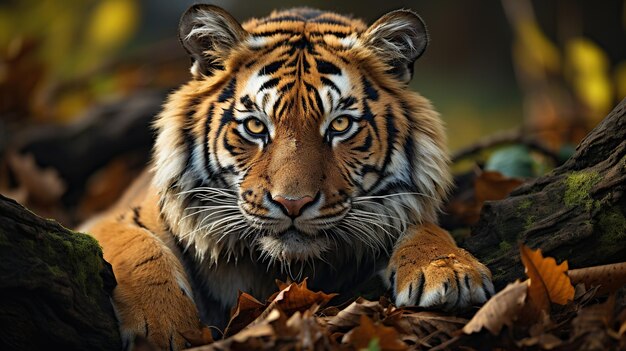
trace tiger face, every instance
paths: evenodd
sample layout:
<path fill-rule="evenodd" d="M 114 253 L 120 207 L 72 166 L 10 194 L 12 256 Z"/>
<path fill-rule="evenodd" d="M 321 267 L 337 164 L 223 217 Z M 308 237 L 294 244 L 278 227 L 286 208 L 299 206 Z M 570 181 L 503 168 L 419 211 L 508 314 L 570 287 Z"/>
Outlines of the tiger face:
<path fill-rule="evenodd" d="M 444 135 L 440 120 L 427 100 L 406 88 L 413 72 L 413 62 L 423 53 L 428 40 L 424 24 L 415 13 L 405 10 L 390 12 L 368 27 L 361 21 L 319 10 L 299 9 L 272 13 L 269 17 L 251 20 L 242 26 L 224 10 L 208 5 L 195 5 L 184 14 L 180 26 L 180 40 L 192 59 L 192 80 L 172 95 L 156 123 L 158 134 L 154 155 L 155 185 L 160 195 L 162 216 L 172 231 L 201 257 L 216 262 L 221 258 L 249 254 L 281 263 L 317 259 L 325 260 L 338 255 L 354 257 L 358 260 L 368 253 L 374 256 L 389 251 L 408 225 L 425 221 L 435 221 L 438 207 L 450 183 Z"/>

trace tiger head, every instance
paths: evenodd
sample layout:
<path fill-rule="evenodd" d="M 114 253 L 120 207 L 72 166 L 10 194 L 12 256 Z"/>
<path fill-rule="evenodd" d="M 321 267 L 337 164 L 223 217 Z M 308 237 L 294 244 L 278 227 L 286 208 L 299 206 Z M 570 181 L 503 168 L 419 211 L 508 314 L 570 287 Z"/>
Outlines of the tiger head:
<path fill-rule="evenodd" d="M 177 236 L 202 258 L 217 262 L 219 258 L 249 254 L 283 263 L 348 255 L 358 261 L 366 254 L 377 255 L 389 250 L 410 224 L 436 220 L 436 212 L 450 184 L 449 164 L 442 125 L 428 100 L 406 88 L 413 74 L 413 63 L 426 49 L 428 38 L 424 24 L 418 15 L 408 9 L 387 13 L 368 28 L 362 21 L 332 13 L 305 8 L 276 12 L 265 18 L 251 20 L 241 25 L 223 9 L 208 5 L 195 5 L 184 14 L 180 23 L 179 38 L 192 60 L 192 80 L 171 95 L 155 124 L 158 134 L 154 152 L 154 184 L 159 192 L 163 218 Z"/>

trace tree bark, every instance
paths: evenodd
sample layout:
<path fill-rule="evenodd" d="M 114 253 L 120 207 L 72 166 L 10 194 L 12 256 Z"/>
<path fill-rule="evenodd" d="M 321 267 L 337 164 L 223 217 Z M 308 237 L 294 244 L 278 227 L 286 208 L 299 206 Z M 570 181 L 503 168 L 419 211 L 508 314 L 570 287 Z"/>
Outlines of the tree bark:
<path fill-rule="evenodd" d="M 463 244 L 467 249 L 488 265 L 494 275 L 494 283 L 500 288 L 517 278 L 523 277 L 523 267 L 519 260 L 518 243 L 524 243 L 534 248 L 541 248 L 545 255 L 554 256 L 558 261 L 567 260 L 571 268 L 577 268 L 624 261 L 626 257 L 626 181 L 626 98 L 578 145 L 576 152 L 565 164 L 546 175 L 524 184 L 511 193 L 509 197 L 503 200 L 485 203 L 478 223 L 472 230 L 472 236 Z"/>
<path fill-rule="evenodd" d="M 42 219 L 10 199 L 0 195 L 0 350 L 33 350 L 37 349 L 68 350 L 121 350 L 121 341 L 116 319 L 110 300 L 111 293 L 116 284 L 111 267 L 102 257 L 102 252 L 97 242 L 87 235 L 71 232 L 54 221 Z"/>

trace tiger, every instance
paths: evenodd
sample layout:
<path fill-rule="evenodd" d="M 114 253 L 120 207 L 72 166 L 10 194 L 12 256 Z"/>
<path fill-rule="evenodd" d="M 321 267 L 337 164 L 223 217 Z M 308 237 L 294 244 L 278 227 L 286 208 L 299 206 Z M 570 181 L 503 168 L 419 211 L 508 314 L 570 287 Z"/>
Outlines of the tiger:
<path fill-rule="evenodd" d="M 423 20 L 412 10 L 402 9 L 389 12 L 368 26 L 361 19 L 310 8 L 282 10 L 240 24 L 231 14 L 216 6 L 197 3 L 182 15 L 177 36 L 191 59 L 191 79 L 170 95 L 153 123 L 156 134 L 151 165 L 136 179 L 116 205 L 80 228 L 97 239 L 118 280 L 112 298 L 126 348 L 138 334 L 162 349 L 178 350 L 190 345 L 184 336 L 207 325 L 224 327 L 241 291 L 262 299 L 274 292 L 276 279 L 308 280 L 309 288 L 350 297 L 363 282 L 379 276 L 397 306 L 413 305 L 450 311 L 485 302 L 494 292 L 490 270 L 469 253 L 458 247 L 449 233 L 437 225 L 437 215 L 452 183 L 443 122 L 427 98 L 409 89 L 414 64 L 427 48 L 429 36 Z"/>

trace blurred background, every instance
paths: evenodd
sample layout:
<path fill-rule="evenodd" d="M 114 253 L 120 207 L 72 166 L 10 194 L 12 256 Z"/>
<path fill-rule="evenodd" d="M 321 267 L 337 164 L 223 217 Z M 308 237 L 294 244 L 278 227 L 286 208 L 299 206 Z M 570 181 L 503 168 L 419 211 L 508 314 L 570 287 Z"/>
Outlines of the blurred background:
<path fill-rule="evenodd" d="M 273 0 L 259 1 L 212 1 L 240 20 L 267 15 L 271 10 L 299 6 L 309 6 L 352 15 L 372 22 L 387 11 L 399 8 L 415 9 L 429 26 L 432 41 L 425 55 L 417 61 L 411 87 L 433 101 L 446 123 L 459 187 L 447 209 L 465 224 L 474 222 L 482 202 L 502 195 L 476 193 L 476 177 L 487 170 L 500 174 L 485 176 L 488 187 L 505 193 L 526 179 L 543 174 L 566 160 L 577 144 L 626 94 L 626 0 L 603 0 L 401 1 L 392 0 L 310 1 Z M 109 206 L 147 163 L 152 136 L 148 125 L 167 93 L 189 79 L 189 61 L 176 38 L 178 20 L 183 11 L 196 1 L 145 0 L 5 0 L 0 3 L 0 193 L 16 199 L 38 213 L 71 226 Z"/>

